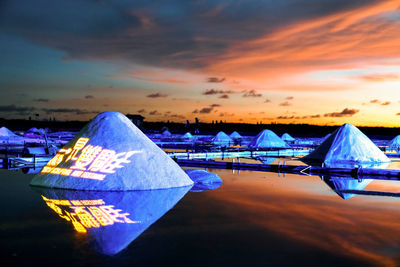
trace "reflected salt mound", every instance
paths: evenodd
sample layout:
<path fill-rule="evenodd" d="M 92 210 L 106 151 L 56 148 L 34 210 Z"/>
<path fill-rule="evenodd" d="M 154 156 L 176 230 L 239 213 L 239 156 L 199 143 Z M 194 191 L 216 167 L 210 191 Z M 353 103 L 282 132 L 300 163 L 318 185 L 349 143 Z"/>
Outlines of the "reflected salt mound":
<path fill-rule="evenodd" d="M 362 190 L 373 180 L 371 179 L 357 179 L 350 177 L 343 177 L 331 176 L 333 177 L 325 176 L 321 176 L 321 179 L 335 192 L 342 198 L 345 199 L 349 199 L 355 196 L 355 194 L 351 193 L 347 193 L 343 191 L 352 190 Z"/>
<path fill-rule="evenodd" d="M 342 192 L 348 190 L 362 190 L 374 179 L 368 179 L 356 178 L 349 176 L 345 176 L 341 177 L 337 176 L 321 176 L 322 180 L 330 187 L 341 197 L 344 199 L 349 199 L 355 196 L 355 194 Z M 362 173 L 362 168 L 367 168 L 386 169 L 389 165 L 389 163 L 372 163 L 366 164 L 368 163 L 359 164 L 348 162 L 350 163 L 336 163 L 330 166 L 332 168 L 360 168 Z"/>
<path fill-rule="evenodd" d="M 59 215 L 63 219 L 70 222 L 77 232 L 87 235 L 90 244 L 94 249 L 100 253 L 108 255 L 115 255 L 125 248 L 143 232 L 173 207 L 188 192 L 191 186 L 167 189 L 136 191 L 123 192 L 85 191 L 80 191 L 56 189 L 32 188 L 41 194 L 43 199 L 49 207 Z"/>
<path fill-rule="evenodd" d="M 208 172 L 203 170 L 195 169 L 188 169 L 190 170 L 185 170 L 185 172 L 194 183 L 194 184 L 190 191 L 193 192 L 199 192 L 209 190 L 213 190 L 219 188 L 222 184 L 222 179 L 216 174 Z"/>
<path fill-rule="evenodd" d="M 276 159 L 275 157 L 269 157 L 266 156 L 262 157 L 257 157 L 256 159 L 260 161 L 264 164 L 269 165 L 273 163 Z"/>

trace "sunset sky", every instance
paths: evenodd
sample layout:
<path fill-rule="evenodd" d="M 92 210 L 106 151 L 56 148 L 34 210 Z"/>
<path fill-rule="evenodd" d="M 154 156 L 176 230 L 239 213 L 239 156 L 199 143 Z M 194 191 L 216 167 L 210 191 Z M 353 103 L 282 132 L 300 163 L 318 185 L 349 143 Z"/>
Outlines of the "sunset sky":
<path fill-rule="evenodd" d="M 110 110 L 143 115 L 146 121 L 171 121 L 184 122 L 198 117 L 203 122 L 217 121 L 256 123 L 301 123 L 337 125 L 349 122 L 359 126 L 400 126 L 400 1 L 297 0 L 267 1 L 214 0 L 180 1 L 95 1 L 5 0 L 0 3 L 0 118 L 26 118 L 40 114 L 39 119 L 54 117 L 60 120 L 86 120 L 103 111 Z"/>

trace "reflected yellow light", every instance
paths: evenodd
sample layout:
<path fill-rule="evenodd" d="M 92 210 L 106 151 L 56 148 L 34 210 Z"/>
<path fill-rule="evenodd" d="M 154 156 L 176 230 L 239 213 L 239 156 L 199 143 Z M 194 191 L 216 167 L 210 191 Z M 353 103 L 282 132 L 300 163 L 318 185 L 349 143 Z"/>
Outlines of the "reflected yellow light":
<path fill-rule="evenodd" d="M 107 205 L 102 199 L 92 200 L 67 200 L 49 199 L 43 196 L 42 197 L 43 199 L 50 208 L 54 211 L 62 218 L 72 223 L 76 231 L 82 233 L 86 233 L 89 228 L 98 228 L 102 226 L 109 226 L 115 223 L 140 223 L 140 221 L 134 221 L 129 218 L 130 213 L 123 213 L 121 209 L 117 209 L 112 205 Z"/>

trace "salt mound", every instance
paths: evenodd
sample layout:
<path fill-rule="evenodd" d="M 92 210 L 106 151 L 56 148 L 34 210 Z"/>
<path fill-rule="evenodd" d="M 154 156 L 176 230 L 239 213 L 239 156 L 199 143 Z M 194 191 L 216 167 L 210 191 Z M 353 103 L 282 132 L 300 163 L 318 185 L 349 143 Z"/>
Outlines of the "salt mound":
<path fill-rule="evenodd" d="M 5 137 L 18 138 L 21 137 L 15 134 L 7 128 L 5 127 L 1 127 L 0 130 L 0 137 Z"/>
<path fill-rule="evenodd" d="M 193 139 L 193 135 L 189 132 L 185 133 L 184 136 L 183 134 L 181 138 L 186 140 L 190 140 Z"/>
<path fill-rule="evenodd" d="M 289 148 L 289 146 L 280 138 L 272 131 L 266 129 L 261 132 L 250 142 L 249 147 L 258 148 Z"/>
<path fill-rule="evenodd" d="M 324 142 L 308 155 L 302 158 L 307 161 L 311 160 L 313 161 L 324 162 L 329 167 L 338 167 L 342 164 L 349 165 L 356 164 L 361 165 L 365 164 L 368 165 L 378 163 L 390 162 L 389 158 L 365 135 L 356 127 L 348 123 L 346 123 L 332 133 Z"/>
<path fill-rule="evenodd" d="M 400 135 L 397 136 L 388 143 L 389 150 L 394 150 L 399 153 L 400 149 Z"/>
<path fill-rule="evenodd" d="M 173 135 L 167 130 L 166 130 L 162 132 L 162 136 L 165 137 L 170 137 Z"/>
<path fill-rule="evenodd" d="M 361 180 L 355 179 L 351 177 L 326 177 L 322 180 L 324 180 L 326 184 L 334 190 L 338 195 L 344 199 L 349 199 L 355 196 L 355 194 L 351 193 L 347 193 L 344 191 L 349 190 L 362 190 L 373 180 L 371 179 L 363 179 Z"/>
<path fill-rule="evenodd" d="M 282 140 L 287 141 L 295 141 L 295 137 L 294 139 L 290 134 L 286 133 L 284 133 L 281 137 Z"/>
<path fill-rule="evenodd" d="M 57 154 L 42 170 L 40 174 L 33 178 L 31 185 L 45 187 L 84 190 L 101 190 L 106 191 L 143 190 L 178 187 L 194 184 L 181 168 L 166 154 L 140 131 L 129 119 L 119 112 L 105 112 L 98 115 L 90 122 L 67 144 Z"/>
<path fill-rule="evenodd" d="M 230 138 L 235 140 L 236 139 L 240 139 L 243 137 L 237 132 L 236 131 L 232 132 L 229 136 Z"/>
<path fill-rule="evenodd" d="M 168 211 L 186 194 L 191 187 L 176 188 L 153 190 L 131 191 L 127 192 L 83 191 L 37 188 L 46 204 L 63 219 L 69 222 L 75 229 L 88 239 L 90 245 L 97 251 L 103 254 L 110 255 L 115 255 L 125 248 Z"/>
<path fill-rule="evenodd" d="M 220 131 L 216 136 L 211 139 L 213 140 L 211 140 L 213 144 L 223 146 L 228 146 L 232 144 L 234 144 L 234 142 L 227 134 L 222 131 Z"/>
<path fill-rule="evenodd" d="M 195 169 L 187 169 L 189 170 L 185 170 L 186 174 L 194 181 L 194 186 L 192 187 L 190 191 L 193 192 L 199 192 L 207 190 L 212 190 L 216 189 L 221 186 L 223 181 L 222 180 L 217 174 L 211 173 L 203 170 Z"/>

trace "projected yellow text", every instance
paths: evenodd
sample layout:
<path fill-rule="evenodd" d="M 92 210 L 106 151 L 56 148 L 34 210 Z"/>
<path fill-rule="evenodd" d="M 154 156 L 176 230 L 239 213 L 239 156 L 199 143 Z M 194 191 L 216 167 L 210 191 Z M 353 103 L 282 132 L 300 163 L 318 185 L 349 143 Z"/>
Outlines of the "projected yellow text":
<path fill-rule="evenodd" d="M 129 159 L 132 155 L 143 152 L 141 151 L 130 151 L 117 153 L 116 151 L 109 149 L 105 149 L 100 146 L 87 145 L 89 138 L 80 137 L 76 142 L 72 148 L 62 149 L 52 158 L 42 170 L 41 173 L 47 173 L 89 179 L 102 180 L 109 174 L 115 173 L 117 169 L 125 167 L 123 164 L 131 163 Z M 69 168 L 64 168 L 56 167 L 61 163 L 70 161 L 75 163 Z"/>
<path fill-rule="evenodd" d="M 67 200 L 49 199 L 43 196 L 42 197 L 43 199 L 50 208 L 54 211 L 62 218 L 72 223 L 76 231 L 82 233 L 86 233 L 89 228 L 98 228 L 102 226 L 109 226 L 118 223 L 140 223 L 140 221 L 134 221 L 129 218 L 130 213 L 123 213 L 121 209 L 117 209 L 112 205 L 107 205 L 102 199 L 92 200 Z"/>

